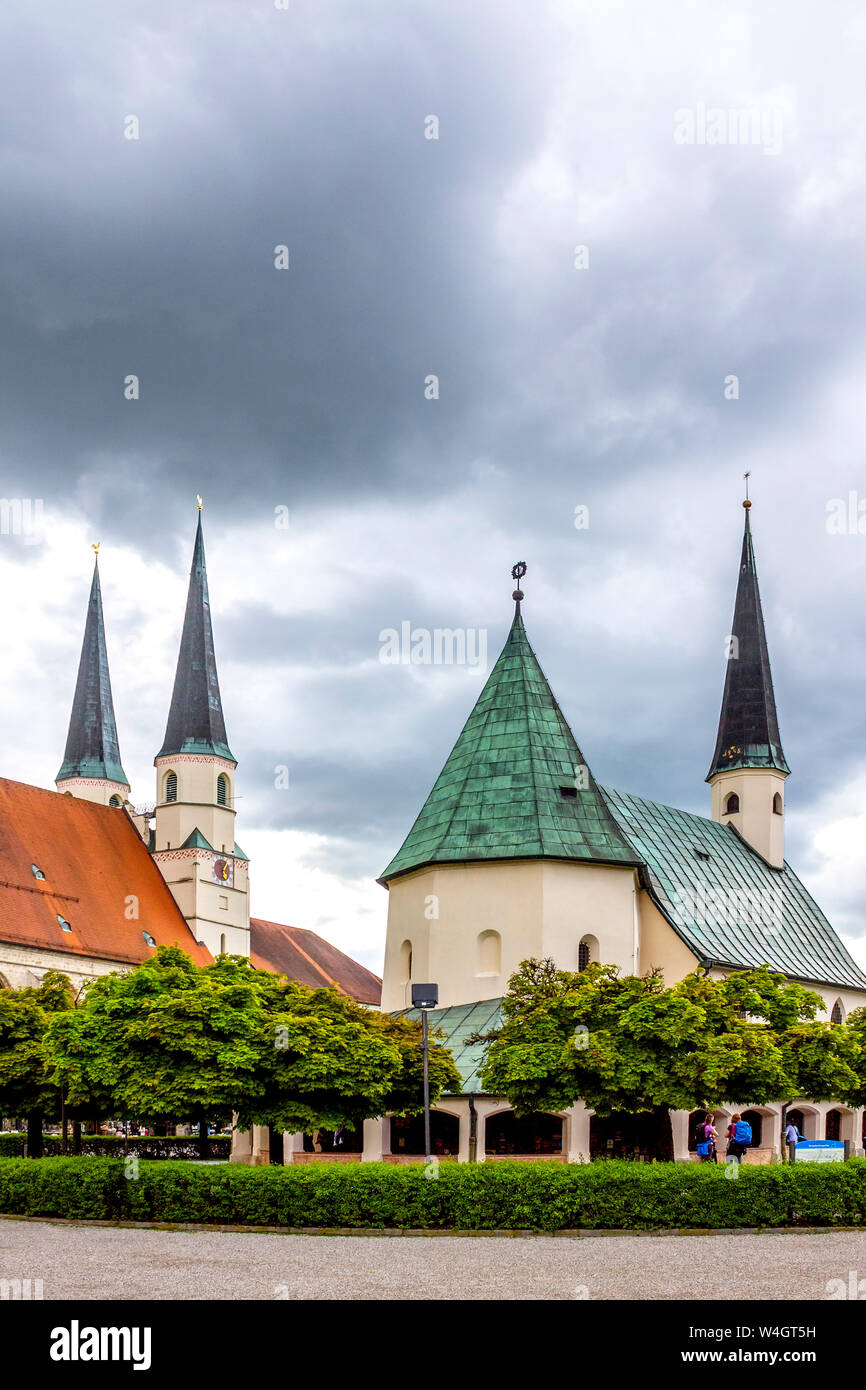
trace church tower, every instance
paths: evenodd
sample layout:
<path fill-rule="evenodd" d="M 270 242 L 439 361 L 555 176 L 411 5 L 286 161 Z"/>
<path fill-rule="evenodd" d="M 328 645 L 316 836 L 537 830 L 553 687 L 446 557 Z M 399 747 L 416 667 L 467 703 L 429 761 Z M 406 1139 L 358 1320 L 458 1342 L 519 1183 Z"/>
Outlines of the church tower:
<path fill-rule="evenodd" d="M 64 758 L 56 779 L 57 791 L 105 805 L 120 807 L 128 799 L 130 788 L 120 758 L 108 664 L 98 564 L 98 545 L 93 546 L 96 554 L 81 654 Z"/>
<path fill-rule="evenodd" d="M 249 897 L 248 862 L 235 840 L 235 760 L 228 745 L 216 667 L 199 499 L 199 513 L 177 669 L 164 741 L 155 759 L 157 791 L 153 856 L 194 935 L 216 956 L 222 953 L 249 955 Z"/>
<path fill-rule="evenodd" d="M 730 825 L 774 868 L 784 867 L 784 784 L 789 771 L 781 745 L 750 523 L 750 500 L 744 501 L 745 527 L 732 630 L 728 641 L 728 662 L 715 752 L 707 780 L 712 788 L 711 816 L 714 821 Z"/>
<path fill-rule="evenodd" d="M 513 622 L 503 649 L 459 737 L 405 841 L 379 880 L 390 891 L 382 999 L 382 1011 L 402 1009 L 411 1003 L 410 983 L 436 981 L 442 1007 L 496 998 L 506 992 L 508 978 L 525 958 L 551 956 L 562 969 L 578 970 L 594 959 L 618 964 L 625 974 L 639 970 L 636 855 L 617 825 L 591 773 L 529 643 L 521 612 L 522 592 L 517 589 Z M 518 581 L 526 571 L 522 562 L 512 573 Z"/>

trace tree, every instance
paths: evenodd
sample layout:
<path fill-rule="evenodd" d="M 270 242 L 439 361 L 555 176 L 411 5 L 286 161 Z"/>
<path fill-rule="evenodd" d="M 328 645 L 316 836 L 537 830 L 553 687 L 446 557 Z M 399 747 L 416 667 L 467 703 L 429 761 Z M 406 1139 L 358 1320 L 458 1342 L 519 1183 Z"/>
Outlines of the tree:
<path fill-rule="evenodd" d="M 75 997 L 68 978 L 60 972 L 52 970 L 46 973 L 39 987 L 0 990 L 0 1113 L 27 1115 L 27 1152 L 30 1157 L 41 1157 L 44 1119 L 56 1119 L 60 1113 L 61 1091 L 52 1076 L 51 1060 L 46 1048 L 46 1032 L 52 1018 L 61 1016 L 74 1008 Z"/>
<path fill-rule="evenodd" d="M 507 1095 L 516 1112 L 566 1109 L 579 1098 L 601 1115 L 666 1108 L 693 1109 L 743 1097 L 759 1105 L 799 1094 L 843 1099 L 854 1094 L 866 1052 L 850 1031 L 814 1021 L 821 997 L 766 967 L 713 980 L 700 970 L 666 989 L 659 970 L 640 976 L 620 976 L 616 967 L 595 963 L 578 973 L 557 970 L 552 961 L 528 960 L 511 979 L 503 1007 L 503 1026 L 482 1037 L 488 1049 L 480 1075 L 487 1090 Z"/>
<path fill-rule="evenodd" d="M 71 1103 L 157 1121 L 197 1120 L 204 1139 L 208 1120 L 227 1120 L 234 1111 L 242 1128 L 258 1123 L 296 1131 L 356 1124 L 368 1116 L 420 1104 L 420 1061 L 414 1065 L 408 1055 L 420 1042 L 420 1026 L 389 1019 L 362 1007 L 332 988 L 310 989 L 254 967 L 245 957 L 225 956 L 200 969 L 177 947 L 163 947 L 130 974 L 101 976 L 88 990 L 83 1006 L 69 1017 L 56 1018 L 48 1034 L 56 1083 L 66 1085 Z M 430 1048 L 434 1098 L 445 1084 L 460 1085 L 451 1057 L 439 1043 Z"/>

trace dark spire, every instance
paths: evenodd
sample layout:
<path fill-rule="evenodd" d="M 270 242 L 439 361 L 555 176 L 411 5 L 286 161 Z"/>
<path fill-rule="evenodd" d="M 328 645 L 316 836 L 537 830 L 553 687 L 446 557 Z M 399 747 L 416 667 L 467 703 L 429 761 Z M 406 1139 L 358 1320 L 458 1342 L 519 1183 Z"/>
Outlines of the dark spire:
<path fill-rule="evenodd" d="M 743 504 L 745 511 L 745 527 L 729 654 L 716 747 L 707 781 L 721 771 L 738 768 L 772 768 L 789 773 L 781 745 L 749 517 L 751 502 L 747 499 Z"/>
<path fill-rule="evenodd" d="M 94 568 L 81 654 L 64 759 L 56 780 L 61 781 L 75 777 L 102 778 L 128 786 L 128 780 L 121 764 L 110 682 L 104 627 L 100 584 L 97 559 Z"/>
<path fill-rule="evenodd" d="M 235 761 L 228 745 L 218 682 L 210 611 L 201 518 L 200 503 L 185 615 L 173 692 L 164 741 L 158 757 L 187 752 L 217 755 Z"/>

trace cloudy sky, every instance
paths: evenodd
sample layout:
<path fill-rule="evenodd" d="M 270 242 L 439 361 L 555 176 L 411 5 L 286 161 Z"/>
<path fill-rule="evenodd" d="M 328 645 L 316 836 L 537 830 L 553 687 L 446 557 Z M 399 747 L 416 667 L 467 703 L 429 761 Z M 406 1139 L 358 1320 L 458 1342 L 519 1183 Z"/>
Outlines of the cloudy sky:
<path fill-rule="evenodd" d="M 699 812 L 710 807 L 704 779 L 713 750 L 741 538 L 743 472 L 750 470 L 758 563 L 789 779 L 787 852 L 862 963 L 866 963 L 866 611 L 866 541 L 855 521 L 866 487 L 863 459 L 866 15 L 853 3 L 704 6 L 683 0 L 461 0 L 150 0 L 146 6 L 5 2 L 0 19 L 0 493 L 42 503 L 43 524 L 0 536 L 0 774 L 51 786 L 62 756 L 97 539 L 121 751 L 137 802 L 154 800 L 152 757 L 163 739 L 200 491 L 203 495 L 210 587 L 226 722 L 238 766 L 238 840 L 253 860 L 253 912 L 317 930 L 378 970 L 387 899 L 374 880 L 401 843 L 484 681 L 478 668 L 383 664 L 383 629 L 465 627 L 486 633 L 489 670 L 511 622 L 511 564 L 524 558 L 528 633 L 597 779 Z M 828 529 L 836 498 L 855 519 Z"/>

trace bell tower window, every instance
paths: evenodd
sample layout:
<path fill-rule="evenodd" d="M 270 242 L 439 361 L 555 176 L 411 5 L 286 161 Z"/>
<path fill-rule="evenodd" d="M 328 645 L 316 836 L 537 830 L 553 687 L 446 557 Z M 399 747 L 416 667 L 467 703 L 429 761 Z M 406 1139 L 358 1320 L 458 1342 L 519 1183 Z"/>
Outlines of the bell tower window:
<path fill-rule="evenodd" d="M 228 779 L 224 774 L 220 774 L 217 779 L 217 804 L 225 807 L 228 803 L 228 798 L 229 788 Z"/>
<path fill-rule="evenodd" d="M 729 815 L 738 813 L 740 809 L 740 801 L 739 796 L 735 793 L 730 793 L 726 799 L 724 809 L 724 814 Z"/>
<path fill-rule="evenodd" d="M 776 792 L 773 797 L 773 813 L 779 815 L 783 814 L 782 794 Z"/>
<path fill-rule="evenodd" d="M 178 783 L 177 774 L 173 771 L 169 771 L 165 780 L 165 802 L 176 802 L 178 795 Z"/>

